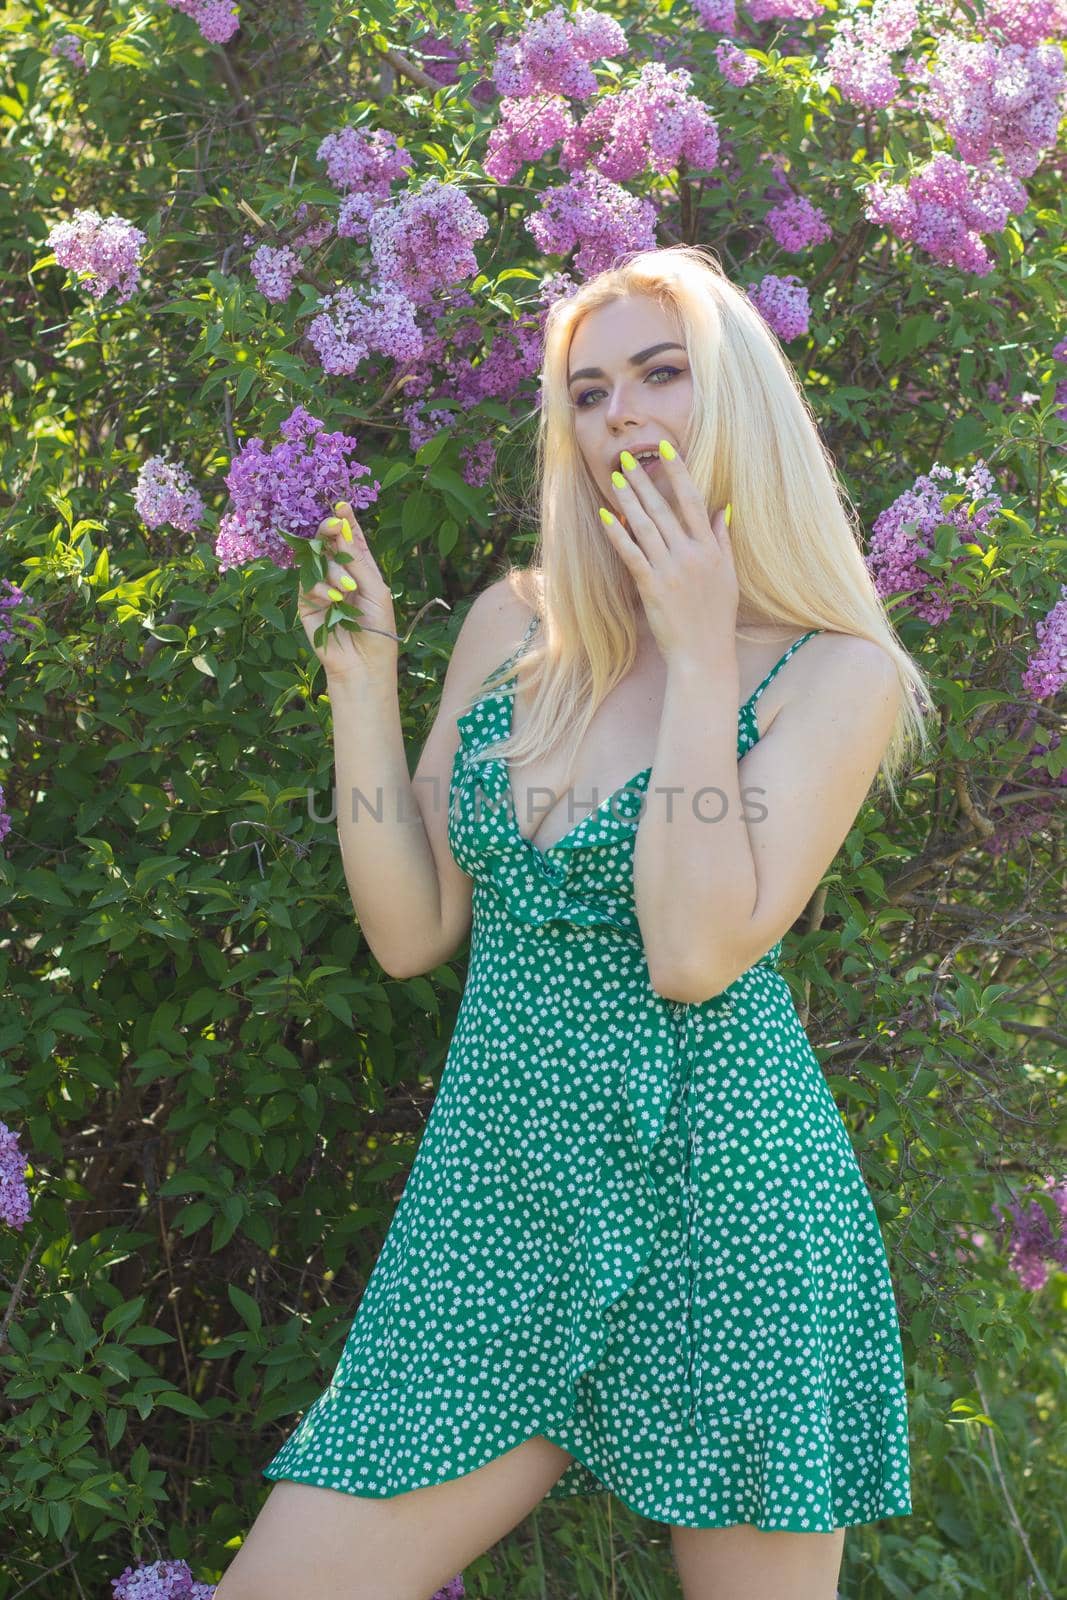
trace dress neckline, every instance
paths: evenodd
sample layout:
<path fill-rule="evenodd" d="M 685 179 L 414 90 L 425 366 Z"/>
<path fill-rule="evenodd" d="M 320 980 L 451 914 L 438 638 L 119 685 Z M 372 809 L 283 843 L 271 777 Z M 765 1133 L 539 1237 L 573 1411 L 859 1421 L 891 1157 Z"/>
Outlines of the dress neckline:
<path fill-rule="evenodd" d="M 509 820 L 519 841 L 544 861 L 563 846 L 569 844 L 575 834 L 596 817 L 621 795 L 628 791 L 635 791 L 647 781 L 652 771 L 652 764 L 645 766 L 593 807 L 552 844 L 542 847 L 522 833 L 518 823 L 516 800 L 511 777 L 510 762 L 499 756 L 503 774 Z M 750 716 L 753 737 L 750 749 L 761 739 L 753 707 L 757 700 L 772 679 L 796 649 L 808 639 L 823 630 L 810 629 L 792 643 L 738 709 L 738 731 L 746 715 Z M 506 696 L 505 737 L 510 738 L 513 732 L 515 688 Z M 536 613 L 520 645 L 514 654 L 519 657 L 540 620 Z M 517 671 L 513 671 L 498 687 L 503 689 L 516 684 Z"/>

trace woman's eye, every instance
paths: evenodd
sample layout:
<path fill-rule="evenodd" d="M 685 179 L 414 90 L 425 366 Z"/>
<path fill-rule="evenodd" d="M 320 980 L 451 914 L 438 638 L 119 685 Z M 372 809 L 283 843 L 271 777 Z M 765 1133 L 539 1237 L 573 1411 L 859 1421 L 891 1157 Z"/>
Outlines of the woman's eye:
<path fill-rule="evenodd" d="M 679 374 L 680 370 L 671 366 L 662 366 L 647 375 L 649 381 L 660 373 L 666 373 L 671 375 L 666 381 L 670 381 L 670 378 Z M 590 396 L 603 392 L 602 390 L 590 390 L 582 393 L 575 404 L 580 408 L 586 408 L 586 402 Z"/>

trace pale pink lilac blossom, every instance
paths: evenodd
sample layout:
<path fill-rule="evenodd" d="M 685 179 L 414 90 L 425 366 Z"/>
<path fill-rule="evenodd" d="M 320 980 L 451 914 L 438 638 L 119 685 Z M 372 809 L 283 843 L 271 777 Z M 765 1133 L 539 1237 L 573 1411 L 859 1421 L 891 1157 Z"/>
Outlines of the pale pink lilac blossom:
<path fill-rule="evenodd" d="M 972 172 L 943 150 L 901 184 L 892 184 L 879 177 L 866 187 L 865 218 L 889 229 L 901 241 L 921 248 L 941 264 L 984 277 L 993 270 L 993 259 L 982 241 L 981 234 L 1003 232 L 1009 214 L 1025 211 L 1029 199 L 1021 182 L 1009 172 L 993 168 Z"/>
<path fill-rule="evenodd" d="M 749 0 L 746 9 L 751 22 L 760 22 L 782 18 L 789 18 L 800 21 L 809 20 L 822 15 L 824 9 L 822 0 Z"/>
<path fill-rule="evenodd" d="M 977 18 L 974 24 L 978 31 L 985 34 L 999 32 L 1007 42 L 1031 46 L 1053 37 L 1062 37 L 1067 31 L 1067 7 L 1062 0 L 986 0 L 983 14 Z"/>
<path fill-rule="evenodd" d="M 529 215 L 523 223 L 542 252 L 564 255 L 575 249 L 574 267 L 584 276 L 590 276 L 610 266 L 622 253 L 655 248 L 656 209 L 651 201 L 633 195 L 592 168 L 544 194 L 540 211 Z"/>
<path fill-rule="evenodd" d="M 925 78 L 926 98 L 922 109 L 928 119 L 941 121 L 955 142 L 961 158 L 974 165 L 985 165 L 994 149 L 999 152 L 1008 170 L 1020 178 L 1033 175 L 1044 152 L 1054 147 L 1059 123 L 1064 113 L 1067 78 L 1062 48 L 1054 44 L 1031 46 L 1010 44 L 1000 47 L 988 40 L 974 41 L 947 35 L 937 40 L 938 56 Z"/>
<path fill-rule="evenodd" d="M 46 241 L 60 266 L 81 274 L 88 273 L 83 285 L 94 298 L 100 299 L 112 288 L 117 289 L 116 304 L 124 304 L 139 287 L 140 251 L 147 242 L 147 235 L 128 220 L 120 216 L 103 217 L 91 207 L 75 210 L 70 219 L 53 226 Z"/>
<path fill-rule="evenodd" d="M 284 302 L 291 294 L 293 281 L 300 269 L 300 261 L 295 251 L 287 244 L 276 248 L 263 243 L 255 252 L 251 259 L 250 267 L 258 289 L 269 302 L 276 303 Z"/>
<path fill-rule="evenodd" d="M 167 0 L 172 7 L 191 18 L 197 25 L 203 38 L 210 42 L 222 44 L 227 42 L 240 27 L 238 9 L 228 0 Z"/>
<path fill-rule="evenodd" d="M 570 17 L 561 5 L 527 23 L 516 40 L 503 42 L 498 46 L 493 71 L 493 81 L 501 94 L 516 97 L 545 93 L 585 99 L 596 93 L 597 81 L 589 65 L 593 60 L 623 56 L 629 48 L 624 31 L 615 19 L 580 5 Z"/>
<path fill-rule="evenodd" d="M 509 183 L 523 163 L 538 160 L 552 147 L 567 137 L 575 125 L 566 101 L 556 95 L 540 95 L 524 98 L 503 97 L 498 105 L 499 120 L 490 133 L 482 168 L 494 182 Z"/>
<path fill-rule="evenodd" d="M 283 536 L 310 538 L 338 500 L 344 499 L 358 512 L 376 501 L 381 483 L 361 484 L 357 480 L 370 472 L 366 465 L 346 459 L 358 448 L 356 439 L 339 431 L 323 432 L 323 423 L 298 404 L 279 428 L 283 441 L 268 449 L 260 438 L 249 438 L 234 458 L 226 479 L 233 507 L 220 520 L 215 554 L 221 569 L 244 565 L 263 556 L 282 569 L 295 565 L 295 555 Z"/>
<path fill-rule="evenodd" d="M 744 87 L 763 71 L 761 64 L 736 46 L 729 40 L 721 40 L 715 47 L 716 62 L 722 77 L 734 87 Z"/>
<path fill-rule="evenodd" d="M 153 530 L 167 523 L 185 533 L 194 534 L 202 523 L 207 507 L 182 463 L 168 463 L 161 454 L 147 458 L 139 470 L 134 499 L 136 510 L 147 527 Z"/>
<path fill-rule="evenodd" d="M 704 29 L 708 31 L 732 35 L 737 32 L 736 0 L 694 0 L 693 7 L 697 14 Z"/>
<path fill-rule="evenodd" d="M 636 81 L 619 93 L 601 95 L 564 141 L 559 165 L 571 174 L 591 166 L 604 177 L 621 184 L 632 180 L 650 169 L 665 176 L 684 159 L 690 169 L 709 169 L 715 165 L 720 147 L 717 126 L 707 107 L 689 93 L 693 75 L 683 67 L 670 71 L 659 61 L 643 64 Z"/>

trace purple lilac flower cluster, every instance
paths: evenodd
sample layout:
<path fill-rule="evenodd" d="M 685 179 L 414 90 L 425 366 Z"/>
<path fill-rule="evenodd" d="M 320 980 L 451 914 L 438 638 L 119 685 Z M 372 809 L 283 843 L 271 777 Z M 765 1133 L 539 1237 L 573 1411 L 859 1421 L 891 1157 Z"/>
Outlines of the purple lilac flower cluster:
<path fill-rule="evenodd" d="M 759 62 L 749 56 L 729 40 L 721 40 L 715 47 L 716 63 L 721 74 L 725 80 L 735 87 L 744 87 L 763 71 Z"/>
<path fill-rule="evenodd" d="M 765 220 L 778 246 L 786 251 L 795 253 L 825 242 L 831 238 L 832 230 L 823 210 L 802 196 L 792 194 L 766 212 Z"/>
<path fill-rule="evenodd" d="M 324 137 L 317 149 L 317 158 L 325 163 L 329 182 L 341 193 L 359 191 L 381 200 L 389 200 L 393 183 L 412 170 L 412 156 L 397 141 L 391 131 L 383 129 L 369 130 L 357 127 L 345 127 Z"/>
<path fill-rule="evenodd" d="M 167 0 L 172 7 L 191 18 L 197 25 L 203 38 L 210 42 L 222 44 L 227 42 L 240 27 L 238 8 L 232 5 L 231 0 Z"/>
<path fill-rule="evenodd" d="M 0 1120 L 0 1220 L 20 1232 L 30 1217 L 31 1207 L 29 1194 L 25 1183 L 26 1159 L 19 1148 L 18 1135 Z"/>
<path fill-rule="evenodd" d="M 602 14 L 580 4 L 570 17 L 561 5 L 529 22 L 516 40 L 498 45 L 492 78 L 501 95 L 523 97 L 539 93 L 556 94 L 584 99 L 595 93 L 598 85 L 589 63 L 595 59 L 615 58 L 626 53 L 629 48 L 624 31 L 615 19 Z"/>
<path fill-rule="evenodd" d="M 1055 398 L 1059 414 L 1062 420 L 1067 421 L 1067 378 L 1057 380 L 1055 391 Z M 1067 336 L 1054 346 L 1051 353 L 1054 360 L 1067 366 Z"/>
<path fill-rule="evenodd" d="M 357 511 L 375 503 L 381 486 L 377 480 L 366 486 L 357 481 L 371 469 L 348 459 L 358 447 L 356 439 L 339 431 L 323 431 L 323 423 L 298 404 L 279 428 L 283 441 L 268 449 L 258 437 L 247 440 L 232 463 L 226 479 L 233 507 L 220 521 L 215 551 L 220 568 L 224 570 L 265 556 L 281 569 L 294 566 L 296 557 L 282 535 L 311 538 L 334 504 L 343 498 Z"/>
<path fill-rule="evenodd" d="M 88 70 L 81 43 L 77 35 L 70 33 L 63 33 L 51 45 L 50 52 L 51 56 L 65 58 L 82 70 Z"/>
<path fill-rule="evenodd" d="M 91 274 L 85 282 L 89 293 L 99 299 L 111 288 L 118 289 L 117 304 L 127 301 L 139 286 L 140 251 L 148 236 L 128 220 L 118 216 L 104 218 L 91 208 L 75 210 L 71 218 L 53 226 L 46 241 L 59 265 L 74 271 Z"/>
<path fill-rule="evenodd" d="M 781 277 L 767 273 L 758 284 L 747 290 L 748 297 L 776 336 L 784 342 L 806 334 L 809 328 L 810 308 L 808 292 L 801 280 L 793 273 Z"/>
<path fill-rule="evenodd" d="M 429 305 L 440 290 L 477 271 L 472 243 L 488 231 L 488 223 L 460 188 L 433 178 L 391 203 L 391 185 L 411 167 L 411 159 L 388 131 L 346 128 L 326 137 L 317 148 L 330 180 L 343 196 L 337 227 L 338 236 L 369 243 L 374 264 L 372 279 L 363 293 L 346 284 L 322 297 L 306 334 L 324 370 L 334 375 L 352 375 L 368 356 L 378 355 L 404 362 L 420 359 L 425 335 L 417 320 L 418 309 Z M 277 281 L 278 296 L 286 282 L 284 274 Z M 289 258 L 280 264 L 289 271 L 294 266 Z M 272 270 L 280 265 L 271 257 Z"/>
<path fill-rule="evenodd" d="M 1021 213 L 1027 206 L 1027 193 L 1021 181 L 1001 169 L 970 170 L 943 150 L 904 183 L 890 184 L 879 178 L 867 188 L 868 202 L 863 215 L 893 232 L 898 238 L 926 250 L 936 261 L 982 277 L 991 273 L 994 261 L 980 238 L 982 233 L 1002 232 L 1011 213 Z"/>
<path fill-rule="evenodd" d="M 164 1559 L 136 1567 L 128 1566 L 119 1577 L 111 1579 L 113 1594 L 112 1600 L 211 1600 L 217 1586 L 194 1581 L 187 1563 L 181 1559 Z"/>
<path fill-rule="evenodd" d="M 317 353 L 324 371 L 334 375 L 352 375 L 369 355 L 375 353 L 403 362 L 417 360 L 424 352 L 424 336 L 416 320 L 416 309 L 404 294 L 389 284 L 372 283 L 363 296 L 347 285 L 321 298 L 318 311 L 307 330 L 307 337 Z"/>
<path fill-rule="evenodd" d="M 0 685 L 4 678 L 12 644 L 27 636 L 30 630 L 30 614 L 36 610 L 33 602 L 25 590 L 5 577 L 0 577 L 0 585 L 4 586 L 0 594 Z"/>
<path fill-rule="evenodd" d="M 655 248 L 656 209 L 652 202 L 629 193 L 592 168 L 545 194 L 540 213 L 526 217 L 524 225 L 542 251 L 564 255 L 575 249 L 574 264 L 579 273 L 588 276 L 610 267 L 618 257 L 630 251 Z"/>
<path fill-rule="evenodd" d="M 708 31 L 732 35 L 737 32 L 736 0 L 694 0 L 693 8 L 697 14 L 704 28 Z"/>
<path fill-rule="evenodd" d="M 477 262 L 472 249 L 474 241 L 488 233 L 489 225 L 463 191 L 432 176 L 419 188 L 404 195 L 397 206 L 376 211 L 369 224 L 370 246 L 380 279 L 416 305 L 428 305 L 439 288 L 477 273 Z"/>
<path fill-rule="evenodd" d="M 994 490 L 992 476 L 984 462 L 978 462 L 968 471 L 936 463 L 875 519 L 866 562 L 881 598 L 904 595 L 914 613 L 935 626 L 946 621 L 952 613 L 951 592 L 966 594 L 963 586 L 924 571 L 921 562 L 933 552 L 935 531 L 943 523 L 957 528 L 960 542 L 976 543 L 1002 504 Z M 948 512 L 941 507 L 944 495 L 961 492 L 966 498 Z M 967 501 L 986 497 L 986 503 L 970 513 Z"/>
<path fill-rule="evenodd" d="M 799 21 L 806 21 L 821 16 L 823 12 L 822 0 L 749 0 L 746 10 L 753 23 L 782 18 L 787 18 Z"/>
<path fill-rule="evenodd" d="M 136 509 L 147 527 L 153 530 L 167 523 L 185 533 L 195 533 L 202 523 L 206 508 L 202 497 L 191 481 L 187 470 L 183 465 L 168 463 L 163 456 L 154 456 L 147 459 L 140 468 L 134 499 Z"/>
<path fill-rule="evenodd" d="M 1054 0 L 1029 7 L 1021 0 L 1010 0 L 1003 6 L 989 5 L 977 26 L 988 33 L 999 30 L 1006 42 L 935 34 L 935 59 L 929 63 L 908 55 L 903 66 L 923 100 L 922 111 L 931 123 L 940 122 L 957 147 L 961 160 L 942 150 L 899 185 L 878 179 L 868 186 L 865 216 L 940 262 L 984 277 L 993 267 L 981 234 L 1003 232 L 1009 214 L 1026 209 L 1026 194 L 1018 178 L 1031 175 L 1053 142 L 1064 110 L 1067 78 L 1061 47 L 1038 41 L 1063 29 L 1064 14 Z M 850 13 L 839 22 L 825 60 L 831 79 L 845 99 L 869 109 L 884 109 L 898 98 L 902 89 L 890 55 L 908 46 L 919 20 L 914 0 L 876 0 L 869 13 Z M 990 164 L 995 150 L 1003 159 L 1003 167 Z"/>
<path fill-rule="evenodd" d="M 1023 44 L 1035 44 L 1063 31 L 1066 21 L 1061 0 L 986 0 L 981 25 L 985 32 L 998 32 L 1009 42 Z"/>
<path fill-rule="evenodd" d="M 1005 1208 L 995 1203 L 993 1209 L 1001 1220 L 1002 1235 L 1007 1236 L 1009 1262 L 1024 1289 L 1034 1292 L 1039 1291 L 1048 1279 L 1050 1266 L 1062 1271 L 1067 1269 L 1067 1179 L 1057 1180 L 1049 1174 L 1045 1181 L 1045 1191 L 1052 1199 L 1059 1217 L 1057 1237 L 1053 1237 L 1053 1227 L 1043 1207 L 1033 1198 L 1025 1204 L 1011 1200 Z"/>
<path fill-rule="evenodd" d="M 938 40 L 937 58 L 924 77 L 927 96 L 925 115 L 942 122 L 964 160 L 976 165 L 988 161 L 994 149 L 999 151 L 1009 172 L 1021 178 L 1033 175 L 1044 152 L 1054 146 L 1058 125 L 1063 114 L 1067 77 L 1062 49 L 1058 44 L 1024 45 L 1017 42 L 1000 46 L 989 40 L 969 40 L 946 34 Z"/>
<path fill-rule="evenodd" d="M 1045 618 L 1037 623 L 1035 631 L 1039 642 L 1029 661 L 1022 678 L 1022 687 L 1036 699 L 1048 698 L 1058 693 L 1067 683 L 1067 584 L 1063 584 L 1060 591 L 1060 598 Z"/>
<path fill-rule="evenodd" d="M 884 109 L 897 98 L 900 86 L 890 58 L 891 52 L 905 48 L 918 24 L 918 11 L 914 0 L 876 0 L 869 12 L 850 11 L 839 23 L 826 57 L 826 64 L 831 80 L 847 101 L 873 110 Z"/>
<path fill-rule="evenodd" d="M 269 301 L 277 303 L 287 300 L 291 292 L 293 280 L 300 268 L 300 258 L 291 246 L 273 247 L 264 243 L 254 253 L 251 259 L 250 268 L 259 290 Z"/>
<path fill-rule="evenodd" d="M 664 176 L 685 160 L 691 168 L 712 168 L 718 158 L 719 138 L 716 123 L 704 104 L 689 93 L 693 75 L 683 67 L 670 71 L 659 61 L 643 64 L 636 82 L 622 92 L 599 97 L 581 123 L 569 132 L 565 140 L 559 164 L 570 173 L 589 165 L 616 182 L 627 182 L 649 169 Z"/>

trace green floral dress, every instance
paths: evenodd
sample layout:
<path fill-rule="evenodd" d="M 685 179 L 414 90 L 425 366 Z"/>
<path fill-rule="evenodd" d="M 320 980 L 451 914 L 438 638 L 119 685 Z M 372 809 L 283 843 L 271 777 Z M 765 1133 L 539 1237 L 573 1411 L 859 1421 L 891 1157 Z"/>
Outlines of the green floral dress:
<path fill-rule="evenodd" d="M 404 1190 L 330 1382 L 264 1470 L 264 1475 L 383 1498 L 467 1474 L 538 1433 L 575 1457 L 548 1495 L 551 1500 L 609 1490 L 636 1512 L 671 1525 L 822 1531 L 911 1512 L 906 1394 L 894 1293 L 876 1213 L 841 1118 L 777 965 L 781 940 L 721 993 L 699 1004 L 670 1001 L 652 989 L 633 901 L 632 852 L 651 769 L 644 770 L 543 851 L 519 834 L 506 762 L 471 758 L 509 733 L 515 674 L 462 715 L 450 793 L 449 840 L 456 860 L 474 881 L 468 976 L 440 1086 Z M 739 713 L 738 759 L 758 741 L 755 706 L 764 688 L 815 629 L 792 644 Z"/>

